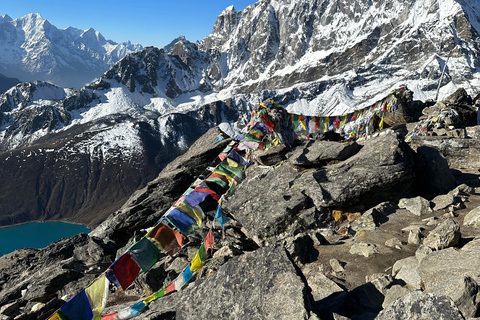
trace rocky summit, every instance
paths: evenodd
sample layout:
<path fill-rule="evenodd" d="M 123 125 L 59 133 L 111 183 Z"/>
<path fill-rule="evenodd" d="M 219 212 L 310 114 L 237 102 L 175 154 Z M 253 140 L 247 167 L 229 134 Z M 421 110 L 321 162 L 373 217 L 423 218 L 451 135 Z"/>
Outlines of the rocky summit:
<path fill-rule="evenodd" d="M 308 138 L 253 152 L 242 181 L 223 198 L 222 210 L 229 219 L 222 228 L 206 216 L 201 228 L 192 233 L 179 251 L 171 255 L 162 252 L 150 269 L 140 273 L 128 288 L 117 289 L 112 285 L 102 313 L 121 320 L 137 316 L 143 319 L 357 319 L 477 319 L 480 315 L 479 285 L 480 251 L 480 175 L 477 157 L 480 125 L 469 126 L 479 97 L 471 97 L 460 89 L 451 96 L 434 104 L 405 103 L 404 113 L 421 110 L 411 122 L 385 124 L 385 128 L 353 140 L 344 140 L 336 133 L 311 134 Z M 134 193 L 124 205 L 90 233 L 58 241 L 43 249 L 21 249 L 0 258 L 0 319 L 46 319 L 105 271 L 129 248 L 142 237 L 198 177 L 205 179 L 206 169 L 215 166 L 220 155 L 231 146 L 232 140 L 215 126 L 193 144 L 186 153 L 167 165 L 156 178 Z M 197 272 L 175 289 L 169 289 L 194 261 L 211 228 L 213 237 L 211 248 Z M 471 158 L 460 157 L 453 147 Z M 208 204 L 202 203 L 203 212 L 208 213 Z"/>

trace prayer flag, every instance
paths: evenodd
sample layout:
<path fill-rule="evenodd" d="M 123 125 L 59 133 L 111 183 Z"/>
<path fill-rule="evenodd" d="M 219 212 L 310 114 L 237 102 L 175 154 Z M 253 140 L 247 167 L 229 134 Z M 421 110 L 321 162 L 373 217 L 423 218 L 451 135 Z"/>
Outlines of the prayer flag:
<path fill-rule="evenodd" d="M 231 159 L 227 157 L 226 161 L 229 167 L 234 169 L 238 169 L 242 170 L 244 167 L 244 166 Z"/>
<path fill-rule="evenodd" d="M 131 312 L 130 310 L 130 315 L 135 315 L 139 313 L 144 309 L 146 305 L 143 301 L 140 301 L 136 303 L 135 304 L 130 306 Z"/>
<path fill-rule="evenodd" d="M 220 204 L 217 208 L 217 212 L 216 213 L 215 218 L 220 224 L 223 230 L 224 227 L 224 224 L 228 222 L 229 220 L 229 219 L 225 214 L 221 208 Z"/>
<path fill-rule="evenodd" d="M 165 289 L 165 295 L 170 293 L 176 290 L 175 283 L 174 281 L 170 283 Z"/>
<path fill-rule="evenodd" d="M 105 307 L 109 292 L 108 285 L 110 284 L 106 278 L 105 274 L 103 274 L 98 277 L 90 284 L 85 288 L 85 292 L 89 301 L 94 317 L 94 319 L 101 319 L 101 314 L 104 307 Z"/>
<path fill-rule="evenodd" d="M 209 194 L 210 193 L 196 191 L 192 191 L 191 193 L 186 196 L 185 201 L 192 207 L 194 207 L 198 205 L 204 201 Z"/>
<path fill-rule="evenodd" d="M 142 301 L 146 304 L 148 304 L 153 301 L 159 298 L 164 296 L 165 294 L 165 288 L 163 288 L 163 289 L 155 293 L 154 293 Z"/>
<path fill-rule="evenodd" d="M 217 202 L 220 197 L 220 195 L 211 189 L 206 185 L 204 186 L 206 187 L 198 187 L 194 189 L 194 192 L 201 192 L 209 194 L 214 199 L 215 199 Z"/>
<path fill-rule="evenodd" d="M 115 312 L 108 314 L 102 316 L 102 320 L 118 320 L 117 313 L 118 315 L 118 311 L 115 311 Z"/>
<path fill-rule="evenodd" d="M 203 262 L 201 259 L 198 250 L 195 256 L 191 262 L 191 266 L 190 268 L 192 272 L 200 271 L 203 266 Z"/>
<path fill-rule="evenodd" d="M 340 128 L 340 116 L 335 116 L 334 125 L 334 126 L 336 129 Z"/>
<path fill-rule="evenodd" d="M 225 177 L 215 173 L 213 173 L 204 181 L 214 183 L 218 185 L 223 188 L 225 188 L 228 184 L 228 179 L 225 178 Z M 214 175 L 216 176 L 213 176 Z"/>
<path fill-rule="evenodd" d="M 183 242 L 187 239 L 183 235 L 177 232 L 162 222 L 155 226 L 151 231 L 147 233 L 146 237 L 153 239 L 158 242 L 163 249 L 166 250 L 168 255 L 172 256 L 180 250 L 183 245 Z"/>
<path fill-rule="evenodd" d="M 84 289 L 71 299 L 60 308 L 57 312 L 60 315 L 61 319 L 76 320 L 91 320 L 93 317 L 93 313 L 91 308 L 86 294 Z"/>
<path fill-rule="evenodd" d="M 46 320 L 62 320 L 62 319 L 58 313 L 59 312 L 56 312 Z"/>
<path fill-rule="evenodd" d="M 183 201 L 185 202 L 180 203 L 177 205 L 177 209 L 193 218 L 196 221 L 198 226 L 201 226 L 202 221 L 203 211 L 199 206 L 195 206 L 194 208 L 189 205 L 187 201 Z"/>
<path fill-rule="evenodd" d="M 212 251 L 213 254 L 213 247 L 214 241 L 213 236 L 212 229 L 210 229 L 205 239 L 205 245 L 207 252 L 210 248 Z"/>
<path fill-rule="evenodd" d="M 189 265 L 183 270 L 182 275 L 184 279 L 184 282 L 187 283 L 193 278 L 193 274 L 190 268 L 190 265 Z"/>
<path fill-rule="evenodd" d="M 130 247 L 128 250 L 131 254 L 133 258 L 141 268 L 144 273 L 148 271 L 160 258 L 160 252 L 157 247 L 153 244 L 146 238 L 142 238 L 142 239 Z"/>
<path fill-rule="evenodd" d="M 131 254 L 127 252 L 123 255 L 117 260 L 109 267 L 113 272 L 116 278 L 120 284 L 123 290 L 126 290 L 133 282 L 136 278 L 140 270 L 139 265 L 132 259 Z"/>
<path fill-rule="evenodd" d="M 184 213 L 176 208 L 175 208 L 169 212 L 165 217 L 177 228 L 184 234 L 188 234 L 192 232 L 195 228 L 197 225 L 195 219 Z M 188 201 L 188 198 L 193 192 L 186 197 L 186 201 Z"/>
<path fill-rule="evenodd" d="M 202 243 L 198 251 L 199 256 L 201 261 L 204 262 L 206 260 L 208 256 L 206 250 L 205 245 L 206 244 Z"/>
<path fill-rule="evenodd" d="M 305 122 L 305 116 L 303 115 L 299 115 L 299 117 L 300 123 L 304 131 L 308 130 L 307 129 Z"/>
<path fill-rule="evenodd" d="M 259 147 L 259 143 L 257 142 L 247 141 L 243 141 L 241 142 L 240 142 L 237 148 L 239 150 L 257 150 Z"/>

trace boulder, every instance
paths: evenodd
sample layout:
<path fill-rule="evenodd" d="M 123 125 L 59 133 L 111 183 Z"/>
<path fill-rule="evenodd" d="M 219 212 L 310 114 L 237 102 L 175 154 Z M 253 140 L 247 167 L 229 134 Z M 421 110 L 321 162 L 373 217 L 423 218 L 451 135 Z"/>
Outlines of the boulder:
<path fill-rule="evenodd" d="M 451 205 L 455 204 L 455 198 L 452 194 L 448 193 L 450 194 L 441 195 L 437 196 L 433 199 L 431 201 L 433 204 L 433 210 L 441 210 L 446 208 Z"/>
<path fill-rule="evenodd" d="M 416 173 L 415 186 L 416 193 L 422 195 L 433 195 L 444 194 L 448 192 L 456 186 L 456 181 L 450 170 L 449 164 L 442 154 L 437 150 L 431 147 L 425 146 L 421 146 L 416 149 L 417 153 L 417 158 L 415 172 Z"/>
<path fill-rule="evenodd" d="M 443 296 L 437 296 L 433 294 L 420 291 L 415 291 L 407 295 L 398 299 L 381 312 L 379 314 L 375 319 L 376 320 L 407 319 L 424 319 L 447 320 L 464 320 L 464 318 L 459 310 L 450 298 Z"/>
<path fill-rule="evenodd" d="M 374 206 L 378 204 L 380 200 L 397 200 L 410 194 L 413 177 L 413 159 L 411 150 L 395 133 L 391 132 L 366 141 L 363 147 L 358 153 L 343 161 L 312 170 L 298 170 L 287 163 L 266 172 L 258 166 L 250 166 L 246 172 L 246 178 L 236 189 L 236 193 L 224 202 L 223 208 L 245 227 L 251 237 L 256 237 L 261 241 L 269 237 L 283 233 L 293 224 L 297 221 L 304 210 L 315 208 L 312 212 L 317 216 L 315 223 L 308 228 L 323 227 L 331 219 L 328 215 L 330 209 L 349 207 L 360 204 Z"/>
<path fill-rule="evenodd" d="M 419 262 L 418 271 L 424 285 L 424 289 L 427 290 L 449 279 L 460 276 L 469 276 L 478 284 L 480 280 L 480 276 L 478 272 L 480 269 L 480 259 L 475 258 L 480 256 L 480 239 L 476 239 L 471 241 L 458 250 L 454 248 L 448 248 L 443 250 L 435 251 L 423 257 L 423 259 Z"/>
<path fill-rule="evenodd" d="M 397 248 L 395 249 L 401 250 L 404 244 L 402 241 L 395 237 L 390 239 L 389 239 L 385 242 L 385 246 L 392 248 Z"/>
<path fill-rule="evenodd" d="M 299 275 L 284 249 L 280 247 L 266 247 L 233 258 L 219 268 L 215 274 L 201 281 L 196 281 L 181 291 L 153 302 L 149 304 L 149 309 L 141 315 L 145 319 L 158 319 L 167 317 L 181 319 L 258 319 L 262 318 L 275 319 L 319 319 L 311 311 L 313 300 L 306 284 Z"/>
<path fill-rule="evenodd" d="M 401 198 L 398 204 L 399 208 L 403 208 L 406 209 L 412 213 L 417 216 L 423 216 L 433 211 L 430 207 L 430 202 L 422 197 L 419 196 L 412 198 Z"/>
<path fill-rule="evenodd" d="M 476 314 L 479 307 L 480 301 L 477 301 L 478 287 L 477 283 L 471 277 L 459 275 L 449 279 L 432 287 L 427 291 L 438 296 L 443 295 L 451 298 L 465 317 L 474 317 Z"/>
<path fill-rule="evenodd" d="M 320 167 L 332 162 L 336 162 L 345 160 L 359 151 L 360 147 L 356 142 L 340 142 L 332 141 L 316 140 L 307 142 L 304 148 L 296 148 L 289 157 L 289 161 L 290 163 L 304 167 Z"/>
<path fill-rule="evenodd" d="M 458 245 L 459 240 L 461 235 L 460 231 L 460 227 L 456 221 L 452 219 L 447 219 L 438 225 L 435 229 L 431 231 L 423 241 L 423 245 L 431 248 L 435 250 L 439 250 Z"/>
<path fill-rule="evenodd" d="M 403 280 L 409 289 L 415 290 L 417 289 L 421 289 L 421 278 L 417 271 L 418 266 L 418 262 L 415 256 L 413 256 L 398 261 L 394 264 L 392 270 L 392 274 L 396 279 Z"/>
<path fill-rule="evenodd" d="M 278 145 L 273 147 L 266 150 L 259 150 L 255 153 L 254 158 L 259 161 L 262 165 L 269 166 L 274 165 L 286 159 L 285 155 L 287 150 L 285 146 L 283 145 Z"/>
<path fill-rule="evenodd" d="M 470 211 L 464 218 L 464 220 L 463 225 L 467 226 L 471 225 L 470 226 L 480 227 L 480 206 L 478 206 Z"/>
<path fill-rule="evenodd" d="M 447 162 L 449 167 L 454 168 L 478 169 L 480 166 L 480 139 L 468 139 L 446 138 L 422 136 L 418 136 L 412 139 L 411 145 L 413 149 L 423 146 L 433 148 L 439 151 Z M 427 177 L 436 178 L 434 174 L 432 175 L 426 171 L 422 176 L 422 170 L 428 170 L 428 161 L 433 165 L 440 165 L 440 159 L 438 156 L 436 160 L 420 159 L 419 168 L 416 172 L 421 175 L 418 180 L 418 183 L 429 181 Z M 447 172 L 442 170 L 446 176 L 437 176 L 437 178 L 442 179 L 449 184 L 442 188 L 443 191 L 434 194 L 444 194 L 451 190 L 455 185 Z M 436 182 L 437 190 L 440 185 Z M 427 162 L 426 165 L 422 162 Z M 443 163 L 441 166 L 444 167 Z M 438 174 L 443 174 L 439 172 Z"/>
<path fill-rule="evenodd" d="M 398 299 L 403 297 L 412 291 L 405 287 L 398 285 L 393 285 L 388 289 L 386 290 L 383 303 L 382 304 L 382 308 L 385 309 L 394 302 Z"/>
<path fill-rule="evenodd" d="M 462 105 L 460 104 L 472 105 L 473 102 L 471 97 L 466 91 L 464 88 L 459 88 L 453 93 L 444 99 L 442 102 L 447 105 Z"/>

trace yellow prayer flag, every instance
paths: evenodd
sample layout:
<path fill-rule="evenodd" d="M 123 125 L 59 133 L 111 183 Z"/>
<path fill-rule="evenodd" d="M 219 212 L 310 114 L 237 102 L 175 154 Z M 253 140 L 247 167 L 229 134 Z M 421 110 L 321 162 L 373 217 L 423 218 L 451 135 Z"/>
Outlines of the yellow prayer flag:
<path fill-rule="evenodd" d="M 229 167 L 237 169 L 244 169 L 244 166 L 243 166 L 235 161 L 229 158 L 227 158 L 227 163 Z"/>
<path fill-rule="evenodd" d="M 157 299 L 156 294 L 154 293 L 143 300 L 144 304 L 146 304 L 146 305 L 153 301 Z"/>
<path fill-rule="evenodd" d="M 216 173 L 225 177 L 225 179 L 226 177 L 229 183 L 232 181 L 233 177 L 219 170 L 214 170 L 213 173 Z"/>
<path fill-rule="evenodd" d="M 195 256 L 191 262 L 190 270 L 193 272 L 200 271 L 203 266 L 203 262 L 201 261 L 199 252 L 197 252 Z"/>
<path fill-rule="evenodd" d="M 58 313 L 56 311 L 55 314 L 54 314 L 50 317 L 46 320 L 62 320 L 62 319 Z"/>
<path fill-rule="evenodd" d="M 251 130 L 249 131 L 248 132 L 248 133 L 254 136 L 261 137 L 265 135 L 259 130 Z"/>
<path fill-rule="evenodd" d="M 380 123 L 379 122 L 379 127 L 382 131 L 384 124 L 384 119 L 382 116 Z"/>
<path fill-rule="evenodd" d="M 198 226 L 201 226 L 202 222 L 202 217 L 201 212 L 199 212 L 193 208 L 187 205 L 182 202 L 177 205 L 177 209 L 181 211 L 191 217 L 196 221 Z"/>
<path fill-rule="evenodd" d="M 108 288 L 108 282 L 104 273 L 98 277 L 90 284 L 85 288 L 85 292 L 89 301 L 94 317 L 93 319 L 101 319 L 101 314 L 107 300 L 109 291 Z"/>

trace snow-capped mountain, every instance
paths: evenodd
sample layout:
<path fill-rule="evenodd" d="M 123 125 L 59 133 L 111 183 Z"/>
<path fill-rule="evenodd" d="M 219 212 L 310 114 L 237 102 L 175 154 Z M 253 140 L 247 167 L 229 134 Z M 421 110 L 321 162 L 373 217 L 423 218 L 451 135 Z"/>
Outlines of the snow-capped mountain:
<path fill-rule="evenodd" d="M 312 115 L 336 115 L 362 108 L 383 97 L 403 83 L 415 92 L 414 99 L 434 98 L 441 78 L 440 99 L 461 86 L 474 95 L 480 83 L 479 61 L 480 3 L 475 0 L 376 1 L 344 0 L 261 0 L 240 13 L 230 6 L 218 17 L 211 34 L 196 44 L 180 36 L 162 49 L 151 47 L 127 55 L 95 80 L 79 90 L 61 88 L 42 82 L 20 84 L 0 96 L 0 164 L 0 184 L 6 184 L 15 177 L 8 168 L 15 167 L 14 163 L 5 164 L 6 159 L 24 167 L 33 159 L 44 159 L 45 150 L 52 150 L 50 160 L 33 160 L 47 163 L 29 174 L 37 205 L 30 219 L 59 218 L 59 207 L 47 205 L 61 200 L 63 213 L 79 221 L 79 215 L 101 206 L 104 214 L 112 212 L 129 191 L 142 185 L 173 157 L 184 151 L 196 138 L 210 127 L 218 123 L 225 132 L 234 132 L 248 117 L 250 108 L 269 97 L 290 110 Z M 40 192 L 38 183 L 45 172 L 62 172 Z M 97 195 L 106 191 L 121 190 L 111 202 Z M 88 181 L 101 181 L 102 172 L 107 172 L 108 188 Z M 49 171 L 57 161 L 63 161 L 63 170 Z M 91 38 L 100 39 L 99 35 L 89 32 Z M 72 36 L 79 31 L 66 29 Z M 2 198 L 9 199 L 8 191 Z M 81 174 L 72 174 L 77 169 Z"/>
<path fill-rule="evenodd" d="M 100 75 L 127 54 L 143 49 L 141 45 L 128 42 L 118 44 L 110 40 L 106 40 L 99 32 L 92 29 L 82 30 L 71 27 L 62 30 L 57 28 L 44 19 L 38 14 L 30 14 L 14 20 L 7 15 L 0 16 L 0 73 L 27 81 L 39 80 L 52 82 L 59 86 L 80 88 Z"/>

